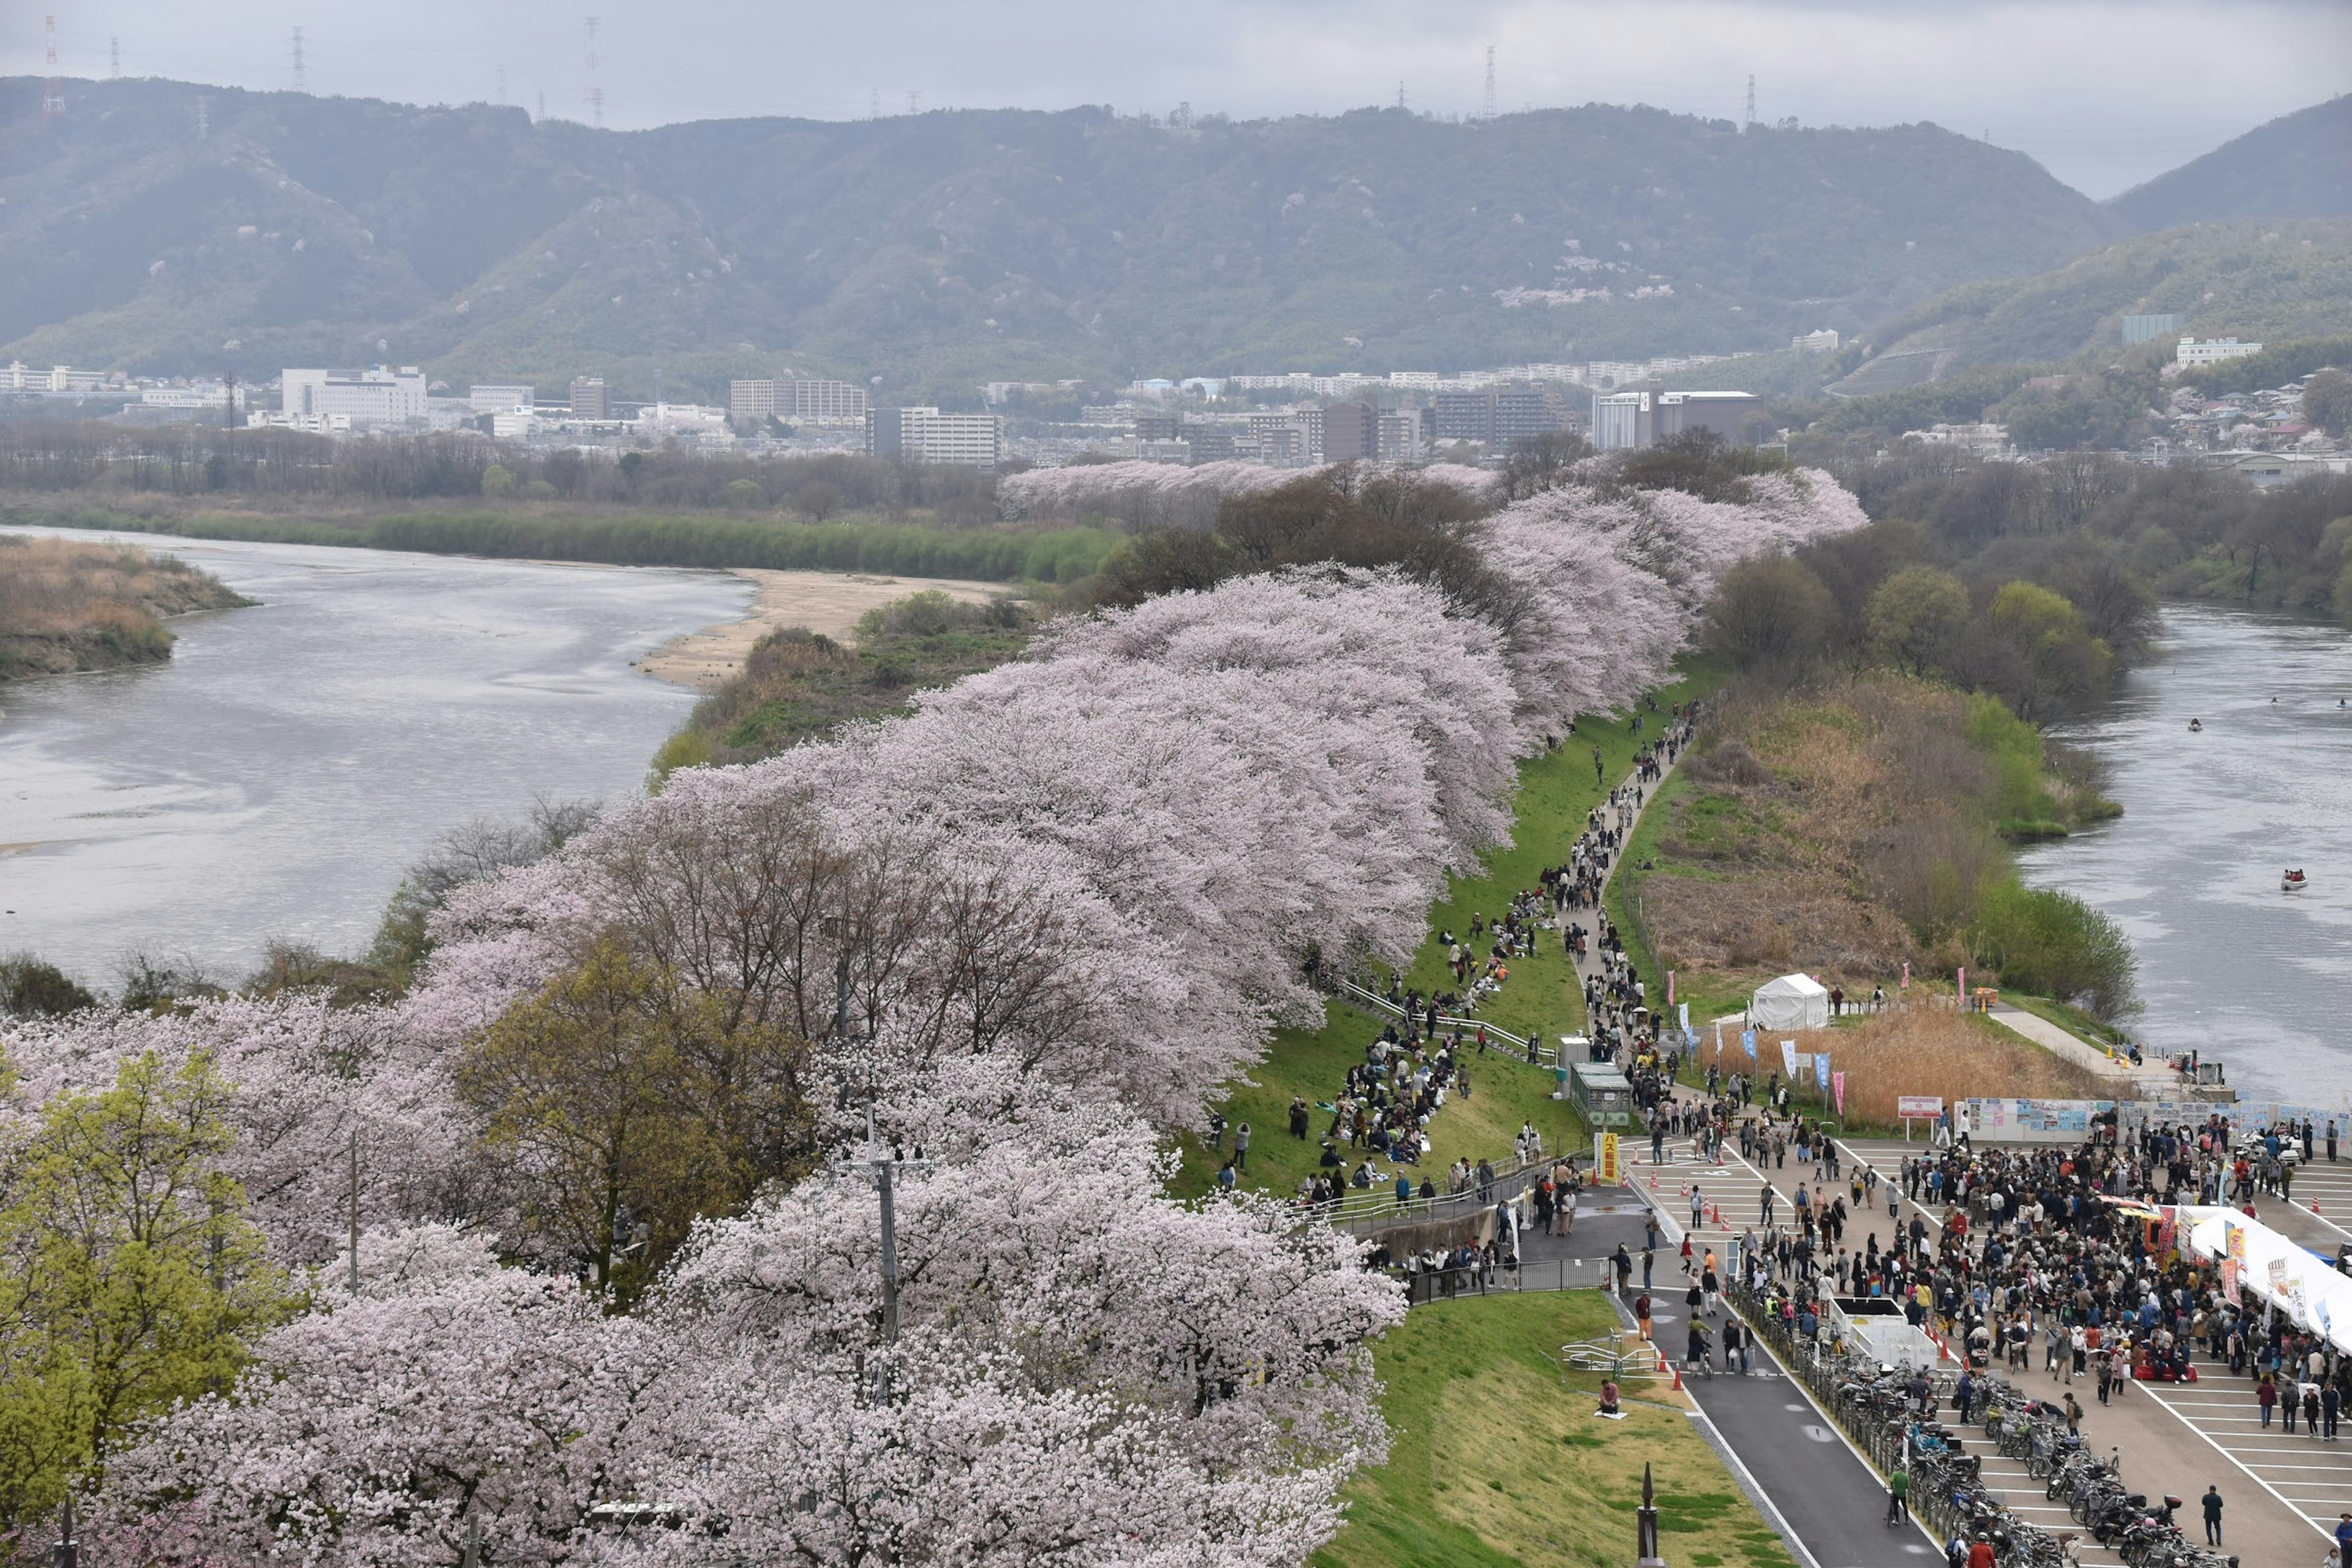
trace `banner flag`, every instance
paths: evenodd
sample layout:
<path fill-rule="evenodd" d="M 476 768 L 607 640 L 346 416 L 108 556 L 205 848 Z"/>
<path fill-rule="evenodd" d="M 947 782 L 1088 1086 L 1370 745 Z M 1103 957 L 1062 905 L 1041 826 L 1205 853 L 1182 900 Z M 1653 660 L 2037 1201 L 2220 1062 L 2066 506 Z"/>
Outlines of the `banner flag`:
<path fill-rule="evenodd" d="M 1843 1116 L 1845 1088 L 1846 1073 L 1841 1070 L 1832 1074 L 1832 1083 L 1836 1107 L 1839 1116 Z"/>
<path fill-rule="evenodd" d="M 1780 1044 L 1783 1060 L 1785 1076 L 1791 1080 L 1797 1079 L 1800 1070 L 1797 1064 L 1797 1057 L 1794 1039 L 1783 1039 Z"/>
<path fill-rule="evenodd" d="M 1753 1061 L 1758 1059 L 1759 1048 L 1758 1036 L 1753 1026 L 1743 1030 L 1741 1037 L 1742 1044 L 1748 1058 Z"/>
<path fill-rule="evenodd" d="M 1813 1059 L 1814 1070 L 1818 1088 L 1826 1091 L 1831 1087 L 1831 1058 L 1828 1053 L 1815 1053 Z"/>

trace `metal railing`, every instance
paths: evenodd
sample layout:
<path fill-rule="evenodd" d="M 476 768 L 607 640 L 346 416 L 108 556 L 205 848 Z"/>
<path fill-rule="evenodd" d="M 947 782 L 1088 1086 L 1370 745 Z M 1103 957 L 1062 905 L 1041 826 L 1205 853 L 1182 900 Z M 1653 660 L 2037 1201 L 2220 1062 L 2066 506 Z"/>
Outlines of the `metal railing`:
<path fill-rule="evenodd" d="M 1604 1288 L 1610 1279 L 1611 1259 L 1601 1258 L 1556 1258 L 1513 1263 L 1499 1261 L 1490 1267 L 1484 1264 L 1455 1268 L 1391 1270 L 1406 1287 L 1409 1305 L 1486 1295 Z"/>
<path fill-rule="evenodd" d="M 1400 1204 L 1391 1187 L 1354 1190 L 1339 1199 L 1318 1205 L 1302 1205 L 1303 1211 L 1337 1226 L 1355 1226 L 1376 1221 L 1389 1225 L 1461 1217 L 1501 1203 L 1515 1202 L 1531 1189 L 1543 1172 L 1570 1157 L 1563 1153 L 1544 1153 L 1497 1167 L 1483 1193 L 1476 1184 L 1460 1193 L 1441 1193 L 1427 1198 L 1416 1196 Z"/>
<path fill-rule="evenodd" d="M 1557 1049 L 1543 1043 L 1539 1037 L 1522 1037 L 1488 1021 L 1473 1016 L 1442 1013 L 1436 1018 L 1440 1027 L 1460 1028 L 1467 1032 L 1484 1028 L 1490 1042 L 1500 1041 L 1533 1065 L 1552 1065 L 1557 1061 Z M 1414 1016 L 1407 1008 L 1357 982 L 1342 978 L 1337 983 L 1340 992 L 1352 1001 L 1401 1022 Z"/>

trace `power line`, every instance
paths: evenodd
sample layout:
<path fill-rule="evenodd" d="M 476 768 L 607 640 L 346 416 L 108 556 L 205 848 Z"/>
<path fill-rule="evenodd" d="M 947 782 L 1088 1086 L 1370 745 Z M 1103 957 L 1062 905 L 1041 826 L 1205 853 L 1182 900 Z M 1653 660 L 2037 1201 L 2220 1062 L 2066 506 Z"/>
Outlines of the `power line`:
<path fill-rule="evenodd" d="M 56 16 L 48 14 L 45 18 L 45 34 L 47 77 L 41 108 L 45 115 L 62 115 L 66 107 L 59 73 L 56 39 Z"/>

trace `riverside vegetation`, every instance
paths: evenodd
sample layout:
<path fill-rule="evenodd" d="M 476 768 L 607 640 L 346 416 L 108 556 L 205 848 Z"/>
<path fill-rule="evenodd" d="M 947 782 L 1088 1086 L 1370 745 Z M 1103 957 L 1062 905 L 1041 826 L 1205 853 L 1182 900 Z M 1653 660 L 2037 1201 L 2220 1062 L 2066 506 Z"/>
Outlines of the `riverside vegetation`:
<path fill-rule="evenodd" d="M 97 670 L 167 660 L 174 639 L 164 618 L 196 611 L 253 605 L 212 576 L 171 557 L 123 546 L 0 534 L 0 680 L 38 674 Z"/>

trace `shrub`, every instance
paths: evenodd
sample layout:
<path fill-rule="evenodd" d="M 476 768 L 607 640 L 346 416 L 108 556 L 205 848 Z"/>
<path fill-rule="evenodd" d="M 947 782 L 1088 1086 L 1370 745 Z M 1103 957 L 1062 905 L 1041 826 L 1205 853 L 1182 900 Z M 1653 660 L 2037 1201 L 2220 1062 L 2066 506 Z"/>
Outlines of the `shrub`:
<path fill-rule="evenodd" d="M 2068 893 L 2027 888 L 2011 878 L 1989 889 L 1980 900 L 1975 943 L 1980 961 L 1997 969 L 2004 984 L 2083 1006 L 2105 1022 L 2137 1010 L 2136 961 L 2127 939 L 2115 921 Z"/>

